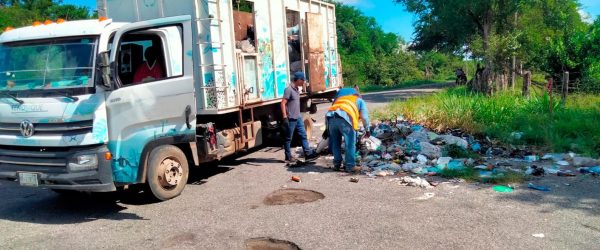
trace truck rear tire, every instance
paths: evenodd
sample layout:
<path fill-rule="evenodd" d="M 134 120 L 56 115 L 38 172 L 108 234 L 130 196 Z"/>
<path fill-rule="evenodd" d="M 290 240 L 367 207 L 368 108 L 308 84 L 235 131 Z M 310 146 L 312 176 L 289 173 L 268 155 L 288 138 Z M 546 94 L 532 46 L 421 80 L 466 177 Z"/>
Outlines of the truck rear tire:
<path fill-rule="evenodd" d="M 178 148 L 171 145 L 164 146 L 161 146 L 151 151 L 148 167 L 147 182 L 150 190 L 156 199 L 163 201 L 168 200 L 173 198 L 179 196 L 184 189 L 189 177 L 189 168 L 187 159 L 184 153 Z"/>

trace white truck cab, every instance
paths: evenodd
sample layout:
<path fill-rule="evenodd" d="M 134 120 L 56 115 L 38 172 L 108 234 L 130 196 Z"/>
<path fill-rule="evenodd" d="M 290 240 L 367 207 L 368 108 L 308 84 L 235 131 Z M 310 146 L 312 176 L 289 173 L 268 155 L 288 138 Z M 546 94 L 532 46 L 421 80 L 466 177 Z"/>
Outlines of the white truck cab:
<path fill-rule="evenodd" d="M 99 14 L 107 17 L 96 20 L 60 21 L 10 30 L 0 34 L 0 179 L 16 181 L 21 185 L 62 190 L 105 192 L 129 185 L 146 184 L 157 199 L 166 200 L 180 195 L 187 182 L 190 168 L 263 144 L 263 139 L 277 138 L 278 126 L 281 119 L 280 100 L 293 72 L 304 71 L 309 79 L 302 96 L 303 112 L 307 112 L 305 124 L 310 127 L 311 121 L 307 111 L 315 111 L 315 101 L 330 99 L 342 85 L 335 33 L 335 6 L 327 3 L 303 0 L 277 1 L 259 0 L 251 1 L 250 11 L 236 10 L 233 1 L 191 0 L 138 0 L 116 1 L 98 0 Z"/>

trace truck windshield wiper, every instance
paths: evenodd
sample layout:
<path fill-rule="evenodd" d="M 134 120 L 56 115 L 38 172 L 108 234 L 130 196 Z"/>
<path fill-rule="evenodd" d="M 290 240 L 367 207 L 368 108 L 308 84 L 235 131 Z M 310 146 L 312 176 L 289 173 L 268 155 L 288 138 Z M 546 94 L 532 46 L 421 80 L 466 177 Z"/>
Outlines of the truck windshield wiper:
<path fill-rule="evenodd" d="M 58 91 L 55 91 L 51 92 L 47 92 L 47 94 L 55 94 L 60 96 L 63 97 L 70 99 L 72 102 L 76 102 L 80 99 L 79 98 L 68 93 L 63 93 Z"/>
<path fill-rule="evenodd" d="M 11 94 L 7 92 L 0 92 L 0 96 L 1 95 L 5 97 L 8 97 L 12 99 L 20 104 L 23 104 L 24 102 L 24 101 Z"/>

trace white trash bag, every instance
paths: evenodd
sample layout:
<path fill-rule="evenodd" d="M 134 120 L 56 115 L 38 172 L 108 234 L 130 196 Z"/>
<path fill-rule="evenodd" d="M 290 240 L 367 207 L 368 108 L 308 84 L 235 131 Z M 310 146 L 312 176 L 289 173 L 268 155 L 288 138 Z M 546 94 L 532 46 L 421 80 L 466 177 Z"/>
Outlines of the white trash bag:
<path fill-rule="evenodd" d="M 322 139 L 318 144 L 315 151 L 316 151 L 317 154 L 320 154 L 324 152 L 328 149 L 329 145 L 329 139 Z"/>
<path fill-rule="evenodd" d="M 377 151 L 382 146 L 382 142 L 378 138 L 371 136 L 368 138 L 364 138 L 363 136 L 362 143 L 366 149 L 372 152 L 373 151 Z"/>

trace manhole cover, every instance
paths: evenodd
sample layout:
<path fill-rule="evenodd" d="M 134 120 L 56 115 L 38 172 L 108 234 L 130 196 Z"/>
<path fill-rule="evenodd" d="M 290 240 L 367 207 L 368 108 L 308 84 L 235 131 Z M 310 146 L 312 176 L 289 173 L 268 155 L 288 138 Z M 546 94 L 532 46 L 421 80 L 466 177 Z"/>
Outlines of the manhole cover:
<path fill-rule="evenodd" d="M 252 239 L 246 240 L 246 246 L 248 250 L 300 250 L 299 246 L 292 242 L 281 240 L 269 238 L 254 238 Z"/>
<path fill-rule="evenodd" d="M 282 189 L 274 192 L 268 195 L 264 200 L 264 204 L 269 205 L 278 205 L 299 204 L 317 201 L 318 200 L 326 198 L 323 194 L 315 191 L 300 189 Z"/>

